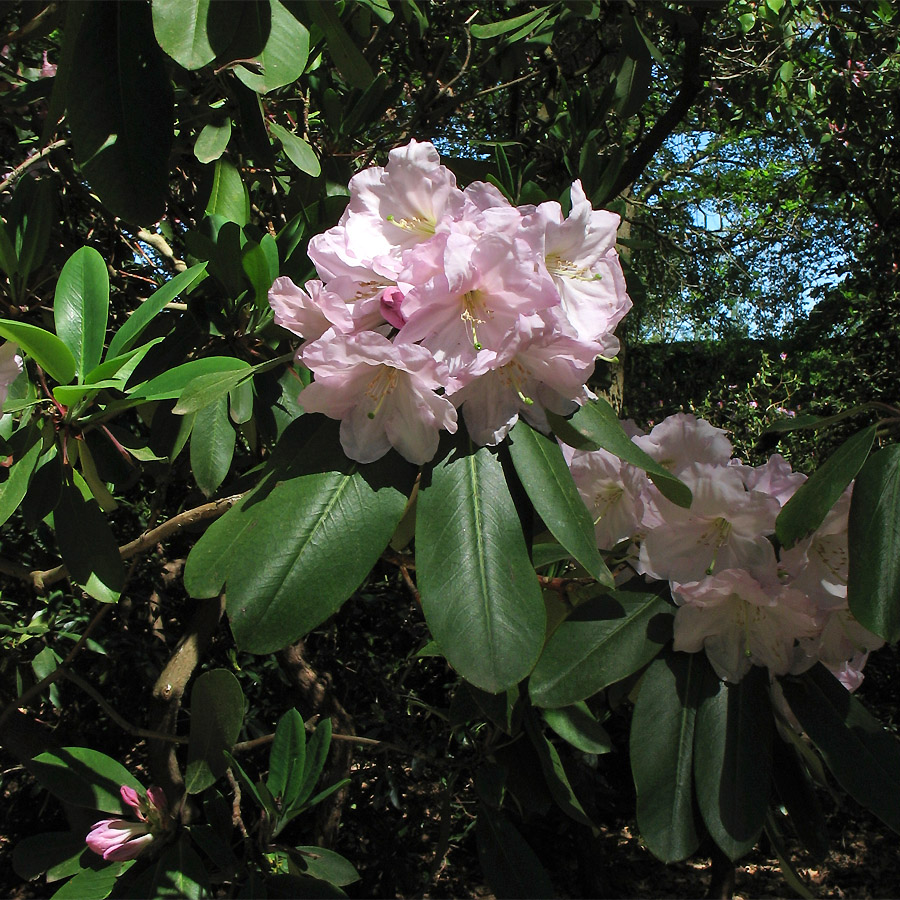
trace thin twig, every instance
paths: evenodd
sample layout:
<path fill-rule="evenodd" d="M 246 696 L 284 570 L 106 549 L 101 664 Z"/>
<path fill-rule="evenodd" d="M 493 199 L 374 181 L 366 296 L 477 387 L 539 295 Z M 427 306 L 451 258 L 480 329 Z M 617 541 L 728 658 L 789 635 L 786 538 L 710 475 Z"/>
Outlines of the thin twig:
<path fill-rule="evenodd" d="M 49 144 L 33 155 L 29 157 L 12 170 L 5 180 L 0 183 L 0 193 L 15 184 L 28 168 L 41 160 L 47 156 L 53 151 L 68 144 L 68 139 L 60 139 Z"/>

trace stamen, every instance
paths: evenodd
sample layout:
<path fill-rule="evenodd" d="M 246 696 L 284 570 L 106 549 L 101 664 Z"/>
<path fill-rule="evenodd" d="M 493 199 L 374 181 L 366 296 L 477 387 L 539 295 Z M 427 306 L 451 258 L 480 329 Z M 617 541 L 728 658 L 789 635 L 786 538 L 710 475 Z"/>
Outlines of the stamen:
<path fill-rule="evenodd" d="M 386 397 L 393 392 L 398 380 L 398 370 L 387 366 L 380 366 L 378 371 L 368 384 L 365 395 L 375 402 L 375 407 L 367 413 L 367 417 L 371 420 L 375 418 L 384 403 Z"/>

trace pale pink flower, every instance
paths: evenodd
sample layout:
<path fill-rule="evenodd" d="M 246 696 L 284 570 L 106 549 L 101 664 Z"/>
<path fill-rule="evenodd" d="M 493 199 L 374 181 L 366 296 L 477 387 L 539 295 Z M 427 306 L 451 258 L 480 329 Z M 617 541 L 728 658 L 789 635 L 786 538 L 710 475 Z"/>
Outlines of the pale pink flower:
<path fill-rule="evenodd" d="M 789 463 L 779 454 L 773 454 L 764 465 L 755 467 L 743 465 L 739 460 L 731 460 L 730 465 L 740 473 L 747 490 L 756 490 L 774 497 L 782 507 L 793 495 L 801 484 L 806 481 L 807 475 L 793 472 Z"/>
<path fill-rule="evenodd" d="M 452 402 L 434 392 L 446 383 L 447 371 L 425 348 L 413 344 L 395 345 L 377 331 L 345 335 L 331 331 L 303 348 L 301 360 L 315 373 L 316 380 L 303 390 L 299 401 L 307 412 L 319 412 L 341 421 L 340 436 L 342 447 L 349 458 L 365 463 L 381 458 L 393 445 L 407 460 L 417 464 L 428 462 L 436 452 L 440 429 L 456 432 L 457 414 Z"/>
<path fill-rule="evenodd" d="M 120 791 L 123 801 L 134 809 L 139 821 L 135 822 L 119 818 L 104 819 L 96 823 L 86 837 L 86 843 L 91 850 L 109 861 L 120 861 L 134 859 L 148 847 L 157 836 L 169 829 L 171 822 L 164 793 L 158 788 L 149 788 L 144 798 L 131 787 L 122 785 Z"/>
<path fill-rule="evenodd" d="M 384 289 L 381 295 L 380 304 L 380 310 L 381 314 L 386 321 L 394 327 L 398 329 L 402 328 L 406 320 L 401 308 L 404 297 L 403 291 L 398 286 L 393 286 Z"/>
<path fill-rule="evenodd" d="M 350 332 L 353 328 L 353 320 L 350 307 L 341 297 L 326 288 L 321 281 L 314 280 L 307 282 L 304 289 L 300 288 L 287 276 L 276 278 L 268 293 L 268 299 L 277 324 L 306 340 L 315 340 L 332 327 L 341 332 Z"/>
<path fill-rule="evenodd" d="M 693 463 L 704 463 L 719 466 L 727 465 L 734 450 L 724 430 L 715 427 L 705 420 L 696 418 L 693 414 L 678 413 L 668 417 L 653 427 L 649 434 L 635 438 L 635 443 L 656 461 L 676 475 Z"/>
<path fill-rule="evenodd" d="M 5 402 L 8 395 L 9 388 L 23 370 L 23 360 L 18 351 L 18 347 L 13 341 L 6 341 L 0 348 L 0 410 Z"/>
<path fill-rule="evenodd" d="M 796 640 L 816 634 L 815 609 L 802 592 L 775 585 L 763 586 L 746 571 L 739 569 L 728 569 L 694 582 L 673 585 L 673 597 L 679 605 L 674 622 L 674 649 L 689 652 L 705 651 L 710 662 L 721 679 L 737 684 L 754 665 L 766 666 L 773 675 L 787 674 L 791 670 Z"/>

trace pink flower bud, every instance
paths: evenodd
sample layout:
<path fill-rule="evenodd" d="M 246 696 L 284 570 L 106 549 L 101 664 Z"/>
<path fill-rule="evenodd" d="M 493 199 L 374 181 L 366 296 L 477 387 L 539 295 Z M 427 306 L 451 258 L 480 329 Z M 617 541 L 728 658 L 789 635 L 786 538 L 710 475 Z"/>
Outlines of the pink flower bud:
<path fill-rule="evenodd" d="M 406 323 L 406 319 L 402 313 L 401 308 L 404 297 L 403 292 L 396 286 L 386 287 L 382 294 L 380 302 L 380 311 L 385 320 L 395 328 L 400 329 Z"/>

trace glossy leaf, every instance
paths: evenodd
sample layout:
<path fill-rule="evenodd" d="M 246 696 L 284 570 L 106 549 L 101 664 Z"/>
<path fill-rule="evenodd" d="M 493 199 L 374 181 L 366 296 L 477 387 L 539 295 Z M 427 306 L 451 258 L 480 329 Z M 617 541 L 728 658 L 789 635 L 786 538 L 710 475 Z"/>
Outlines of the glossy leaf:
<path fill-rule="evenodd" d="M 10 467 L 9 474 L 5 482 L 0 485 L 0 525 L 4 524 L 19 507 L 26 495 L 32 476 L 36 469 L 42 450 L 42 440 L 36 439 L 20 459 L 15 460 L 14 464 Z"/>
<path fill-rule="evenodd" d="M 602 448 L 631 464 L 645 471 L 664 496 L 677 505 L 689 509 L 692 499 L 690 489 L 642 450 L 625 433 L 614 410 L 605 400 L 600 398 L 581 406 L 568 420 L 549 412 L 548 417 L 555 434 L 564 442 L 577 449 L 593 450 Z"/>
<path fill-rule="evenodd" d="M 66 262 L 58 279 L 54 299 L 54 318 L 57 336 L 64 342 L 71 352 L 76 362 L 76 372 L 79 382 L 83 381 L 85 375 L 99 364 L 104 347 L 109 305 L 109 279 L 105 261 L 95 249 L 85 246 L 76 251 Z"/>
<path fill-rule="evenodd" d="M 216 161 L 210 195 L 205 208 L 206 215 L 219 215 L 241 227 L 249 222 L 250 214 L 249 196 L 238 169 L 228 159 L 222 158 Z"/>
<path fill-rule="evenodd" d="M 122 862 L 114 862 L 97 869 L 89 868 L 83 869 L 63 885 L 52 895 L 51 900 L 105 900 L 112 892 L 119 877 L 135 863 L 134 859 Z"/>
<path fill-rule="evenodd" d="M 673 610 L 671 606 L 655 594 L 637 594 L 618 591 L 585 602 L 552 633 L 529 680 L 529 693 L 534 704 L 543 707 L 561 707 L 583 700 L 635 672 L 656 656 L 671 637 Z"/>
<path fill-rule="evenodd" d="M 167 847 L 139 876 L 131 886 L 131 896 L 151 897 L 155 900 L 164 900 L 168 898 L 175 900 L 197 900 L 210 896 L 209 881 L 204 863 L 192 847 L 184 833 L 175 843 Z"/>
<path fill-rule="evenodd" d="M 188 793 L 198 793 L 210 786 L 225 773 L 228 765 L 222 751 L 230 751 L 239 736 L 244 714 L 244 699 L 239 683 L 233 674 L 224 668 L 204 672 L 195 682 L 191 692 L 191 718 L 185 786 Z"/>
<path fill-rule="evenodd" d="M 685 859 L 696 851 L 699 841 L 693 810 L 693 748 L 696 716 L 705 680 L 715 679 L 704 654 L 667 653 L 652 662 L 642 677 L 632 719 L 629 742 L 632 771 L 637 795 L 637 820 L 642 840 L 656 858 L 668 863 Z"/>
<path fill-rule="evenodd" d="M 276 729 L 269 760 L 269 772 L 266 782 L 267 788 L 276 799 L 282 801 L 282 807 L 289 807 L 296 799 L 302 785 L 306 761 L 306 738 L 304 724 L 302 718 L 296 709 L 289 709 L 280 719 Z"/>
<path fill-rule="evenodd" d="M 191 469 L 198 487 L 208 497 L 215 493 L 227 476 L 233 459 L 235 444 L 235 431 L 228 414 L 228 403 L 227 396 L 223 394 L 216 400 L 196 412 L 191 438 L 190 453 Z"/>
<path fill-rule="evenodd" d="M 599 553 L 592 520 L 575 484 L 558 443 L 537 431 L 521 419 L 511 431 L 510 453 L 518 475 L 535 509 L 551 533 L 594 578 L 610 587 L 614 584 L 612 576 Z"/>
<path fill-rule="evenodd" d="M 417 577 L 423 611 L 431 632 L 449 662 L 467 681 L 491 693 L 503 692 L 526 676 L 537 659 L 544 637 L 546 616 L 537 581 L 500 462 L 489 449 L 464 447 L 459 454 L 454 450 L 425 471 L 419 488 L 416 525 Z"/>
<path fill-rule="evenodd" d="M 374 72 L 342 24 L 337 6 L 328 0 L 315 0 L 307 5 L 314 23 L 324 32 L 331 58 L 343 77 L 350 86 L 365 90 L 374 79 Z"/>
<path fill-rule="evenodd" d="M 574 747 L 585 753 L 594 754 L 603 754 L 609 752 L 612 748 L 610 737 L 606 731 L 593 715 L 585 703 L 581 702 L 569 706 L 553 709 L 545 709 L 541 711 L 544 720 L 554 732 Z"/>
<path fill-rule="evenodd" d="M 900 638 L 900 446 L 892 445 L 878 451 L 868 459 L 859 472 L 853 490 L 849 519 L 849 564 L 848 597 L 851 612 L 863 626 L 893 644 Z"/>
<path fill-rule="evenodd" d="M 247 372 L 251 369 L 250 365 L 242 360 L 232 357 L 205 357 L 182 364 L 132 388 L 130 392 L 131 396 L 145 400 L 178 399 L 195 378 L 213 374 Z"/>
<path fill-rule="evenodd" d="M 226 149 L 231 138 L 232 128 L 231 119 L 226 117 L 220 121 L 207 123 L 200 132 L 194 145 L 194 154 L 199 162 L 206 164 L 218 160 Z"/>
<path fill-rule="evenodd" d="M 155 37 L 162 49 L 183 68 L 190 70 L 196 70 L 213 61 L 217 52 L 211 47 L 207 31 L 207 20 L 212 0 L 152 0 L 152 18 Z"/>
<path fill-rule="evenodd" d="M 705 691 L 697 712 L 694 740 L 694 776 L 699 809 L 712 838 L 731 860 L 737 860 L 754 846 L 764 826 L 771 788 L 773 721 L 769 696 L 768 671 L 755 665 L 738 684 L 720 682 L 715 693 Z"/>
<path fill-rule="evenodd" d="M 557 895 L 545 869 L 529 845 L 502 812 L 480 808 L 476 824 L 476 838 L 478 853 L 484 875 L 494 895 L 501 900 L 517 898 L 539 900 Z"/>
<path fill-rule="evenodd" d="M 814 532 L 822 523 L 828 513 L 863 466 L 874 441 L 876 426 L 872 425 L 849 438 L 796 491 L 781 511 L 776 521 L 776 535 L 783 546 L 789 548 L 799 540 Z"/>
<path fill-rule="evenodd" d="M 77 162 L 106 207 L 114 214 L 130 222 L 148 224 L 158 221 L 164 213 L 169 173 L 169 156 L 174 130 L 173 94 L 162 51 L 154 38 L 150 4 L 138 3 L 114 3 L 94 2 L 86 5 L 83 22 L 78 30 L 69 81 L 67 120 L 72 134 Z"/>
<path fill-rule="evenodd" d="M 43 787 L 63 801 L 74 805 L 116 814 L 124 814 L 129 808 L 123 804 L 120 793 L 121 786 L 128 785 L 143 794 L 144 789 L 138 780 L 120 763 L 100 752 L 86 747 L 66 747 L 37 755 L 30 764 L 33 773 Z"/>
<path fill-rule="evenodd" d="M 228 394 L 240 383 L 246 380 L 250 371 L 249 367 L 229 371 L 213 372 L 193 378 L 182 392 L 172 411 L 177 415 L 183 415 L 199 411 Z"/>
<path fill-rule="evenodd" d="M 291 855 L 298 863 L 302 861 L 304 872 L 310 876 L 334 885 L 345 886 L 360 880 L 359 874 L 350 861 L 334 851 L 316 846 L 298 846 L 291 851 Z"/>
<path fill-rule="evenodd" d="M 320 174 L 321 167 L 318 159 L 307 141 L 275 123 L 269 123 L 269 129 L 273 136 L 279 139 L 285 154 L 298 169 L 314 178 Z"/>
<path fill-rule="evenodd" d="M 20 878 L 27 881 L 34 879 L 51 869 L 71 859 L 80 857 L 86 847 L 83 835 L 67 832 L 47 832 L 26 837 L 16 845 L 12 855 L 13 869 Z"/>
<path fill-rule="evenodd" d="M 54 379 L 61 384 L 67 384 L 73 380 L 76 370 L 76 362 L 71 352 L 62 340 L 55 335 L 43 329 L 26 323 L 0 319 L 0 335 L 16 343 L 26 355 L 30 357 Z"/>
<path fill-rule="evenodd" d="M 105 516 L 94 499 L 86 500 L 83 493 L 90 493 L 86 485 L 82 491 L 76 482 L 81 481 L 81 476 L 75 471 L 74 481 L 64 482 L 61 496 L 54 513 L 54 521 L 60 554 L 72 580 L 100 602 L 116 602 L 124 583 L 124 570 L 116 541 Z"/>
<path fill-rule="evenodd" d="M 839 681 L 819 663 L 801 677 L 781 679 L 781 685 L 788 704 L 837 781 L 856 801 L 869 809 L 896 832 L 900 833 L 900 744 L 896 736 L 885 729 Z"/>
<path fill-rule="evenodd" d="M 110 360 L 129 351 L 147 326 L 166 305 L 174 300 L 177 296 L 188 293 L 206 277 L 207 262 L 201 262 L 180 273 L 158 289 L 139 306 L 111 339 L 106 357 Z"/>
<path fill-rule="evenodd" d="M 271 0 L 271 29 L 264 48 L 255 58 L 263 72 L 258 73 L 240 66 L 234 70 L 237 78 L 254 91 L 263 94 L 292 83 L 298 79 L 305 69 L 309 51 L 309 33 L 305 26 L 295 18 L 279 0 Z"/>
<path fill-rule="evenodd" d="M 324 718 L 318 724 L 307 742 L 302 782 L 295 799 L 291 804 L 292 808 L 298 808 L 304 805 L 310 798 L 324 768 L 332 737 L 332 726 L 330 718 Z"/>

